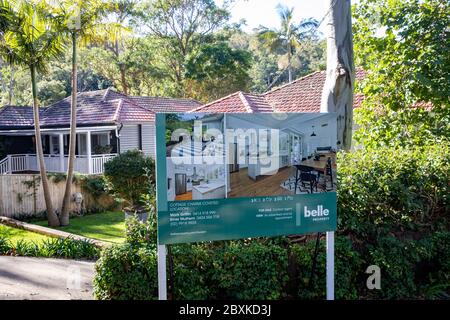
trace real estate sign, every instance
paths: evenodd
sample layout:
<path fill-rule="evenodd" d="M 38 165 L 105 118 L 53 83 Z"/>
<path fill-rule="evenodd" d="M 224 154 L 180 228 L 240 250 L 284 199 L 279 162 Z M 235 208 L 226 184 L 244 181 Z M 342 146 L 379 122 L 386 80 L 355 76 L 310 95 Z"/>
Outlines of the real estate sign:
<path fill-rule="evenodd" d="M 336 230 L 336 115 L 332 113 L 262 113 L 258 114 L 220 113 L 187 113 L 183 114 L 157 114 L 156 119 L 158 240 L 160 244 L 165 244 L 298 234 L 331 231 Z"/>

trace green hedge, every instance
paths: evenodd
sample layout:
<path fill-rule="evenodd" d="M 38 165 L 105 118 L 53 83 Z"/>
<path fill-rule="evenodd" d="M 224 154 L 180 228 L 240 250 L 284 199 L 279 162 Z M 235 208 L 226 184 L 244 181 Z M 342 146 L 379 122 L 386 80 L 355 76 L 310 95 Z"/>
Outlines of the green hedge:
<path fill-rule="evenodd" d="M 94 289 L 94 294 L 97 299 L 138 300 L 149 300 L 157 298 L 157 261 L 156 250 L 148 247 L 136 247 L 129 244 L 122 244 L 106 248 L 102 251 L 100 259 L 96 262 L 95 269 L 96 274 L 93 281 Z"/>
<path fill-rule="evenodd" d="M 372 239 L 378 235 L 390 232 L 397 232 L 406 235 L 405 230 L 413 232 L 424 233 L 441 230 L 450 230 L 450 222 L 448 215 L 450 208 L 450 145 L 434 145 L 425 147 L 413 147 L 406 149 L 380 148 L 369 152 L 362 150 L 338 155 L 338 230 L 342 233 L 351 233 L 363 239 Z"/>
<path fill-rule="evenodd" d="M 448 217 L 450 186 L 450 146 L 429 146 L 409 149 L 396 149 L 382 148 L 368 152 L 363 150 L 339 156 L 338 197 L 338 232 L 336 236 L 335 277 L 335 293 L 337 299 L 450 299 L 450 222 Z M 311 279 L 311 269 L 315 246 L 315 240 L 300 244 L 291 243 L 283 237 L 271 239 L 253 239 L 197 244 L 173 245 L 171 249 L 173 264 L 173 298 L 178 299 L 325 299 L 325 242 L 321 239 L 315 277 Z M 94 284 L 96 297 L 102 299 L 156 299 L 156 254 L 154 220 L 145 225 L 132 220 L 128 225 L 127 244 L 106 250 L 97 264 Z M 381 269 L 381 290 L 370 290 L 365 286 L 368 276 L 365 272 L 369 265 L 378 265 Z M 145 266 L 139 262 L 146 258 Z"/>
<path fill-rule="evenodd" d="M 314 280 L 311 277 L 311 269 L 315 246 L 315 240 L 302 244 L 276 244 L 257 239 L 249 241 L 221 242 L 217 244 L 189 244 L 172 246 L 174 283 L 174 299 L 325 299 L 325 241 L 321 240 Z M 348 237 L 336 236 L 335 275 L 335 293 L 337 299 L 422 299 L 449 298 L 450 282 L 450 232 L 439 232 L 418 241 L 402 240 L 387 236 L 359 251 Z M 96 299 L 137 299 L 141 300 L 157 298 L 157 281 L 156 276 L 157 264 L 155 247 L 140 247 L 127 244 L 122 244 L 104 250 L 96 265 L 96 272 L 94 284 Z M 367 290 L 366 281 L 369 275 L 365 273 L 367 267 L 375 264 L 381 268 L 381 290 Z"/>

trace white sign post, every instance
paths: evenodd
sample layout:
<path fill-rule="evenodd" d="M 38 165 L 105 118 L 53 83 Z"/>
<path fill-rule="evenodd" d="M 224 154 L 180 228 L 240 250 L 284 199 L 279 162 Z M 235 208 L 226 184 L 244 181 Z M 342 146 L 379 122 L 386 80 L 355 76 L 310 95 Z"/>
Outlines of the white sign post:
<path fill-rule="evenodd" d="M 166 246 L 164 245 L 159 245 L 158 243 L 157 249 L 158 271 L 158 296 L 159 300 L 167 300 L 167 285 L 166 264 Z"/>
<path fill-rule="evenodd" d="M 326 292 L 326 296 L 327 300 L 334 300 L 334 232 L 326 232 L 326 285 L 327 287 Z"/>

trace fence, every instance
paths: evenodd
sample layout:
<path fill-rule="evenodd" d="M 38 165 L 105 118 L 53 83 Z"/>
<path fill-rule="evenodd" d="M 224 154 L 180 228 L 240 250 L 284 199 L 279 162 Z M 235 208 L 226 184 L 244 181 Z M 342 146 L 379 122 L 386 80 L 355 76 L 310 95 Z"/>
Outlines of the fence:
<path fill-rule="evenodd" d="M 0 176 L 0 216 L 4 216 L 14 218 L 24 218 L 36 216 L 41 216 L 46 209 L 43 192 L 39 174 L 6 174 Z M 72 194 L 79 193 L 83 194 L 83 199 L 82 210 L 90 212 L 102 211 L 117 207 L 113 198 L 109 195 L 93 196 L 76 183 L 72 183 Z M 55 210 L 60 210 L 65 189 L 65 181 L 56 182 L 49 178 L 49 187 L 53 205 Z M 71 197 L 71 212 L 75 212 L 79 209 Z"/>

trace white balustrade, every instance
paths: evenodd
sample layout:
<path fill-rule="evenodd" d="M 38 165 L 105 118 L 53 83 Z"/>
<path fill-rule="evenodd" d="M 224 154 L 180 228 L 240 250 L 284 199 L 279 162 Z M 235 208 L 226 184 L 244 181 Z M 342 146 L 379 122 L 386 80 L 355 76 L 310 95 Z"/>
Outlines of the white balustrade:
<path fill-rule="evenodd" d="M 39 171 L 39 166 L 36 154 L 16 154 L 14 155 L 8 155 L 7 157 L 0 161 L 0 174 L 8 174 L 16 172 L 33 171 Z M 74 166 L 74 171 L 83 174 L 102 174 L 104 170 L 104 164 L 108 161 L 116 156 L 118 154 L 102 154 L 98 155 L 93 155 L 89 157 L 86 155 L 76 155 Z M 61 171 L 61 162 L 60 155 L 55 155 L 45 154 L 44 159 L 47 172 L 66 172 L 68 156 L 64 154 L 64 166 Z M 91 162 L 89 165 L 89 158 Z"/>

